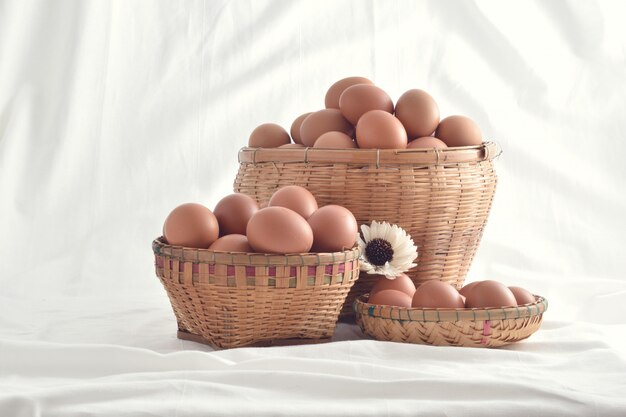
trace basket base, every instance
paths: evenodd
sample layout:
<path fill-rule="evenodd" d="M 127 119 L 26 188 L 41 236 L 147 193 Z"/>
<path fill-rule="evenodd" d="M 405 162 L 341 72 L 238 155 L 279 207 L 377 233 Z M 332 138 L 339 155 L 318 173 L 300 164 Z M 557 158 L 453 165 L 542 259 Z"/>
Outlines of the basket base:
<path fill-rule="evenodd" d="M 327 343 L 331 341 L 331 338 L 312 339 L 296 338 L 289 339 L 271 340 L 258 342 L 239 347 L 263 347 L 280 346 L 303 345 L 310 344 Z M 184 330 L 179 329 L 177 333 L 177 337 L 182 340 L 191 341 L 207 345 L 216 349 L 220 349 L 203 337 Z"/>

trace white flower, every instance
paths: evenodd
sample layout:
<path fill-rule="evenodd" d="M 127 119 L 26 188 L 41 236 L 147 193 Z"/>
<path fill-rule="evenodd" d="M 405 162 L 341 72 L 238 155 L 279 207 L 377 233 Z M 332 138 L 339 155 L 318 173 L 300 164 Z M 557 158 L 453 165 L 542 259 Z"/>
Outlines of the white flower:
<path fill-rule="evenodd" d="M 371 226 L 363 225 L 361 227 L 363 238 L 357 236 L 359 247 L 361 251 L 361 270 L 371 274 L 377 274 L 384 275 L 390 279 L 394 279 L 400 274 L 417 265 L 413 261 L 417 258 L 417 248 L 412 239 L 403 229 L 396 225 L 392 225 L 387 222 L 382 222 L 372 221 Z"/>

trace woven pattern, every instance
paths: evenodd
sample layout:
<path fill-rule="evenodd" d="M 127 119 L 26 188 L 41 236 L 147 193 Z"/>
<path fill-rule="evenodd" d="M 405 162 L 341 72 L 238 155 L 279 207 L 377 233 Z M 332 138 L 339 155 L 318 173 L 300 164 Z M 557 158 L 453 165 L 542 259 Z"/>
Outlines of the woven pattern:
<path fill-rule="evenodd" d="M 507 308 L 465 309 L 432 309 L 404 308 L 372 305 L 367 303 L 367 294 L 357 298 L 354 305 L 357 323 L 364 333 L 378 340 L 432 345 L 478 347 L 499 347 L 525 339 L 539 329 L 543 314 L 547 309 L 547 301 L 543 297 L 535 296 L 535 303 L 522 306 Z"/>
<path fill-rule="evenodd" d="M 330 337 L 334 331 L 340 310 L 349 291 L 359 274 L 359 252 L 357 248 L 343 252 L 326 254 L 274 255 L 215 252 L 209 250 L 185 248 L 166 245 L 160 237 L 153 242 L 156 273 L 166 290 L 175 314 L 180 331 L 193 335 L 214 347 L 225 348 L 253 345 L 273 344 L 283 339 L 325 339 Z"/>
<path fill-rule="evenodd" d="M 262 204 L 266 203 L 277 188 L 293 184 L 306 187 L 316 196 L 319 205 L 338 204 L 351 210 L 360 224 L 369 223 L 373 220 L 386 221 L 399 225 L 411 235 L 418 247 L 418 266 L 407 273 L 418 284 L 429 279 L 437 279 L 461 287 L 480 241 L 492 202 L 497 180 L 492 161 L 498 153 L 498 147 L 493 143 L 486 143 L 480 146 L 442 149 L 373 150 L 281 149 L 242 149 L 239 154 L 240 167 L 234 183 L 234 190 L 252 196 Z M 364 283 L 355 288 L 351 299 L 372 289 Z M 348 304 L 345 313 L 352 307 Z"/>
<path fill-rule="evenodd" d="M 378 279 L 380 275 L 370 274 L 361 271 L 359 278 L 351 289 L 347 296 L 344 304 L 340 313 L 340 320 L 347 322 L 354 323 L 355 318 L 353 305 L 357 298 L 361 295 L 369 293 Z"/>

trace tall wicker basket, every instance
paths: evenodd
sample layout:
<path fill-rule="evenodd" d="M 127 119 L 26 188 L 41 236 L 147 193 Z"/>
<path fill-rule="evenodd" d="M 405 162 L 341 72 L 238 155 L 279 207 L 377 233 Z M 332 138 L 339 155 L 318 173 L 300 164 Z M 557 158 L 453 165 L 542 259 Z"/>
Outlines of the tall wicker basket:
<path fill-rule="evenodd" d="M 499 153 L 499 147 L 491 141 L 480 146 L 439 149 L 373 150 L 362 149 L 345 150 L 308 148 L 302 149 L 265 149 L 243 148 L 239 153 L 240 167 L 234 183 L 234 190 L 254 197 L 262 204 L 266 203 L 277 188 L 287 185 L 299 185 L 307 188 L 316 196 L 319 205 L 338 204 L 351 210 L 360 224 L 369 223 L 373 220 L 386 221 L 403 227 L 413 238 L 418 247 L 418 266 L 408 273 L 417 284 L 430 279 L 437 279 L 461 287 L 479 244 L 492 202 L 497 181 L 493 160 Z M 350 314 L 355 297 L 370 290 L 374 280 L 362 274 L 347 299 L 342 315 Z"/>

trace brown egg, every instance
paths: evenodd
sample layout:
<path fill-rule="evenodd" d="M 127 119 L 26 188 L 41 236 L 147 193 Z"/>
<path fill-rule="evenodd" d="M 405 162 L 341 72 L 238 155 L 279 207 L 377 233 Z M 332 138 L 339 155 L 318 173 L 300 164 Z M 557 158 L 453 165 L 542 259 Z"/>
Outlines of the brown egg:
<path fill-rule="evenodd" d="M 401 307 L 407 308 L 411 307 L 411 296 L 403 292 L 394 290 L 381 290 L 375 294 L 370 296 L 367 302 L 370 304 Z"/>
<path fill-rule="evenodd" d="M 306 117 L 302 123 L 300 131 L 302 144 L 308 147 L 312 147 L 317 139 L 324 133 L 332 131 L 338 131 L 346 134 L 349 136 L 353 135 L 354 128 L 341 114 L 340 110 L 334 109 L 325 109 L 313 113 Z"/>
<path fill-rule="evenodd" d="M 412 299 L 412 307 L 419 308 L 464 308 L 465 306 L 462 297 L 454 287 L 444 282 L 436 280 L 430 280 L 417 287 Z"/>
<path fill-rule="evenodd" d="M 296 118 L 292 124 L 290 129 L 290 133 L 293 140 L 296 144 L 302 144 L 302 142 L 300 132 L 301 125 L 305 118 L 309 116 L 313 112 L 309 112 L 301 115 Z"/>
<path fill-rule="evenodd" d="M 372 110 L 363 115 L 359 120 L 356 130 L 356 142 L 360 148 L 385 149 L 404 149 L 407 145 L 407 137 L 406 132 L 400 121 L 390 113 L 382 110 Z"/>
<path fill-rule="evenodd" d="M 510 286 L 509 289 L 513 294 L 515 298 L 518 305 L 531 304 L 536 302 L 535 297 L 530 292 L 523 288 L 515 286 Z"/>
<path fill-rule="evenodd" d="M 170 245 L 194 248 L 207 248 L 218 238 L 219 232 L 219 227 L 217 218 L 210 210 L 201 204 L 193 203 L 186 203 L 175 208 L 167 217 L 164 223 L 163 229 L 163 233 L 166 240 Z"/>
<path fill-rule="evenodd" d="M 385 91 L 373 85 L 359 84 L 347 88 L 341 95 L 339 103 L 342 115 L 352 124 L 356 125 L 362 115 L 372 110 L 381 110 L 390 113 L 394 111 L 393 101 Z"/>
<path fill-rule="evenodd" d="M 395 107 L 395 115 L 402 123 L 406 129 L 409 140 L 430 135 L 434 132 L 438 125 L 440 120 L 440 115 L 438 105 L 430 95 L 423 90 L 413 89 L 404 93 L 398 100 Z"/>
<path fill-rule="evenodd" d="M 368 84 L 372 86 L 373 82 L 366 78 L 362 77 L 349 77 L 340 80 L 334 83 L 329 89 L 326 94 L 325 99 L 325 107 L 339 109 L 339 102 L 341 94 L 348 88 L 351 86 L 359 84 Z"/>
<path fill-rule="evenodd" d="M 287 144 L 279 146 L 279 148 L 292 148 L 301 149 L 305 148 L 304 145 L 299 144 L 295 143 L 291 143 Z"/>
<path fill-rule="evenodd" d="M 245 194 L 235 193 L 222 198 L 215 207 L 214 214 L 218 221 L 220 230 L 220 236 L 235 234 L 245 234 L 248 221 L 259 208 L 258 203 L 251 197 Z"/>
<path fill-rule="evenodd" d="M 444 118 L 439 124 L 434 135 L 447 144 L 448 147 L 471 146 L 481 145 L 483 141 L 481 131 L 477 124 L 471 119 L 467 117 L 458 115 L 455 115 Z"/>
<path fill-rule="evenodd" d="M 309 252 L 313 243 L 313 233 L 307 221 L 299 214 L 289 209 L 282 207 L 268 207 L 259 210 L 250 220 L 247 227 L 247 235 L 250 246 L 257 252 L 266 253 L 286 254 L 291 253 L 305 253 Z"/>
<path fill-rule="evenodd" d="M 308 219 L 318 208 L 317 202 L 314 196 L 306 188 L 293 185 L 291 186 L 285 186 L 274 192 L 268 203 L 268 207 L 278 206 L 287 208 L 294 211 L 299 214 L 305 219 Z"/>
<path fill-rule="evenodd" d="M 291 141 L 288 133 L 279 125 L 272 123 L 265 123 L 255 128 L 251 134 L 249 139 L 248 146 L 254 148 L 275 148 L 281 145 L 290 143 Z"/>
<path fill-rule="evenodd" d="M 514 295 L 509 288 L 499 282 L 491 280 L 486 280 L 477 284 L 466 296 L 466 306 L 469 308 L 505 307 L 517 306 L 517 302 Z"/>
<path fill-rule="evenodd" d="M 313 232 L 314 237 L 313 252 L 336 252 L 345 250 L 353 247 L 356 241 L 356 237 L 358 232 L 358 224 L 352 212 L 342 206 L 334 205 L 328 205 L 318 209 L 308 218 L 308 222 Z"/>
<path fill-rule="evenodd" d="M 422 137 L 415 139 L 408 143 L 407 148 L 421 148 L 419 149 L 428 148 L 447 148 L 447 146 L 444 142 L 439 139 L 429 136 L 425 136 L 427 137 Z"/>
<path fill-rule="evenodd" d="M 208 250 L 227 252 L 253 252 L 252 248 L 249 244 L 247 237 L 245 235 L 237 234 L 231 234 L 220 237 L 213 244 L 209 246 Z"/>
<path fill-rule="evenodd" d="M 344 133 L 335 131 L 331 131 L 323 134 L 317 139 L 314 145 L 314 148 L 340 149 L 344 149 L 357 148 L 356 144 L 352 138 Z"/>
<path fill-rule="evenodd" d="M 385 290 L 394 290 L 402 292 L 412 297 L 416 289 L 415 285 L 408 275 L 404 274 L 400 274 L 394 279 L 390 279 L 380 274 L 378 279 L 375 283 L 370 292 L 370 296 L 372 296 L 380 291 Z"/>
<path fill-rule="evenodd" d="M 476 281 L 466 285 L 459 290 L 459 292 L 462 296 L 467 297 L 468 295 L 476 285 L 483 281 Z"/>

